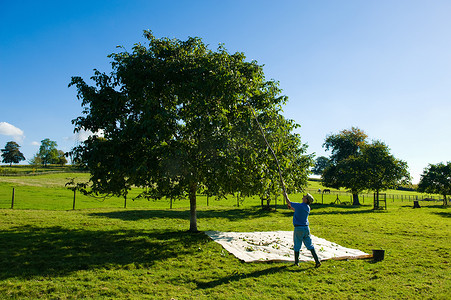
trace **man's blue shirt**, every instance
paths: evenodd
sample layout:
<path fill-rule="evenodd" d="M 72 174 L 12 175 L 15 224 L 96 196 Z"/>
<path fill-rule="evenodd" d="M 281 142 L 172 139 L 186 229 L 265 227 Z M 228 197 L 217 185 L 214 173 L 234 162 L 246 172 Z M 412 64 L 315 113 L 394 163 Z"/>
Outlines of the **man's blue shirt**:
<path fill-rule="evenodd" d="M 308 216 L 310 212 L 310 207 L 309 205 L 305 203 L 301 203 L 291 202 L 291 206 L 295 209 L 293 216 L 293 225 L 296 226 L 309 225 L 308 218 Z"/>

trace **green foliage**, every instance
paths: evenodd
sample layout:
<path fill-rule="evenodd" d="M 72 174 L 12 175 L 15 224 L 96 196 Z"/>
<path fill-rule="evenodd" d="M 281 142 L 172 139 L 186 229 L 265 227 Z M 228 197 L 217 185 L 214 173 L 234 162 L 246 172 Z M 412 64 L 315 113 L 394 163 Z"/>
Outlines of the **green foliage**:
<path fill-rule="evenodd" d="M 448 201 L 447 196 L 451 194 L 451 162 L 447 162 L 446 164 L 442 163 L 435 164 L 431 164 L 424 170 L 418 185 L 418 191 L 430 193 L 435 193 L 443 195 L 444 199 L 443 205 L 447 205 Z"/>
<path fill-rule="evenodd" d="M 408 184 L 410 181 L 410 175 L 407 170 L 408 168 L 407 163 L 401 160 L 397 159 L 392 155 L 390 153 L 388 146 L 379 141 L 373 141 L 373 144 L 365 145 L 362 149 L 362 154 L 360 158 L 362 160 L 365 170 L 364 174 L 368 189 L 376 192 L 396 187 L 403 184 Z"/>
<path fill-rule="evenodd" d="M 390 152 L 388 146 L 379 141 L 373 141 L 371 144 L 366 141 L 367 135 L 360 129 L 354 127 L 350 130 L 343 130 L 338 134 L 328 136 L 324 145 L 327 149 L 332 151 L 331 159 L 331 163 L 324 171 L 322 177 L 322 181 L 325 186 L 336 188 L 345 188 L 351 191 L 354 196 L 353 201 L 354 206 L 359 204 L 358 194 L 365 190 L 371 190 L 377 193 L 382 190 L 393 188 L 410 182 L 410 176 L 407 170 L 407 163 L 394 157 Z"/>
<path fill-rule="evenodd" d="M 324 170 L 331 164 L 330 159 L 324 156 L 321 156 L 316 159 L 314 167 L 312 170 L 312 173 L 316 175 L 322 175 Z"/>
<path fill-rule="evenodd" d="M 40 157 L 37 152 L 37 154 L 36 154 L 28 161 L 30 165 L 34 166 L 32 167 L 37 167 L 43 165 L 41 157 Z"/>
<path fill-rule="evenodd" d="M 367 135 L 360 129 L 356 127 L 353 127 L 349 130 L 346 129 L 341 131 L 337 134 L 332 134 L 327 136 L 323 145 L 324 148 L 331 151 L 330 161 L 335 164 L 339 162 L 352 156 L 358 155 L 362 146 L 367 144 Z"/>
<path fill-rule="evenodd" d="M 11 167 L 12 163 L 18 163 L 23 160 L 25 160 L 25 158 L 23 154 L 22 154 L 19 149 L 20 147 L 16 142 L 12 141 L 11 141 L 6 144 L 4 149 L 1 149 L 2 162 L 5 163 L 9 163 Z"/>
<path fill-rule="evenodd" d="M 42 140 L 41 143 L 38 153 L 34 156 L 30 162 L 30 164 L 36 165 L 40 164 L 44 165 L 44 167 L 48 165 L 49 164 L 60 164 L 60 154 L 57 149 L 57 143 L 54 141 L 52 141 L 48 138 Z"/>
<path fill-rule="evenodd" d="M 360 205 L 358 194 L 366 189 L 366 184 L 361 176 L 364 171 L 364 167 L 361 160 L 357 159 L 361 153 L 361 147 L 367 143 L 367 136 L 360 128 L 353 127 L 349 130 L 343 130 L 337 134 L 327 136 L 323 146 L 326 150 L 330 150 L 331 154 L 329 164 L 323 171 L 322 176 L 322 181 L 325 186 L 338 189 L 343 187 L 351 191 L 354 196 L 353 205 Z"/>
<path fill-rule="evenodd" d="M 63 165 L 67 164 L 68 160 L 67 162 L 66 154 L 65 152 L 61 150 L 57 150 L 58 156 L 57 161 L 56 159 L 56 164 L 63 166 Z"/>
<path fill-rule="evenodd" d="M 200 38 L 189 38 L 185 41 L 164 38 L 158 39 L 148 31 L 144 32 L 150 46 L 134 45 L 133 51 L 111 54 L 113 71 L 110 76 L 96 70 L 92 79 L 95 83 L 95 87 L 87 85 L 81 77 L 73 77 L 70 84 L 76 87 L 84 108 L 83 115 L 72 121 L 77 129 L 100 133 L 91 137 L 74 150 L 75 160 L 86 166 L 91 172 L 90 184 L 92 193 L 126 196 L 133 185 L 144 189 L 139 197 L 150 198 L 168 197 L 176 199 L 188 195 L 191 200 L 191 230 L 196 231 L 196 193 L 200 192 L 221 197 L 236 193 L 246 196 L 279 190 L 274 163 L 269 155 L 248 106 L 254 108 L 279 158 L 290 189 L 294 191 L 301 189 L 306 183 L 310 157 L 303 156 L 307 146 L 302 144 L 298 135 L 291 133 L 297 126 L 293 121 L 284 119 L 281 113 L 281 106 L 288 99 L 280 94 L 277 82 L 265 80 L 262 67 L 254 61 L 246 63 L 244 53 L 229 54 L 222 45 L 215 51 L 209 50 Z"/>

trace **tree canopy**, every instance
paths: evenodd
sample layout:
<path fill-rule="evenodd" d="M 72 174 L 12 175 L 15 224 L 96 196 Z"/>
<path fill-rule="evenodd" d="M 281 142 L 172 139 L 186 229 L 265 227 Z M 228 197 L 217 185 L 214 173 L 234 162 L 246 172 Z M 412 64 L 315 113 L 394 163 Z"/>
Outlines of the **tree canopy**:
<path fill-rule="evenodd" d="M 66 153 L 65 152 L 61 150 L 57 150 L 58 155 L 57 157 L 56 164 L 62 165 L 62 166 L 68 163 L 66 156 Z"/>
<path fill-rule="evenodd" d="M 377 196 L 376 201 L 379 199 L 379 192 L 388 189 L 397 187 L 401 185 L 410 183 L 410 175 L 408 171 L 408 167 L 406 162 L 398 159 L 390 154 L 390 150 L 387 145 L 380 141 L 373 141 L 372 144 L 365 145 L 362 149 L 362 153 L 360 159 L 364 168 L 362 169 L 363 173 L 363 180 L 366 184 L 367 189 L 376 192 Z M 376 202 L 374 208 L 378 208 L 378 203 Z"/>
<path fill-rule="evenodd" d="M 322 177 L 322 181 L 325 186 L 339 189 L 343 187 L 351 191 L 353 195 L 353 205 L 360 205 L 358 194 L 366 188 L 365 181 L 362 180 L 361 175 L 364 171 L 362 168 L 362 162 L 358 158 L 361 153 L 361 149 L 367 142 L 367 135 L 360 129 L 356 127 L 353 127 L 349 130 L 343 130 L 336 134 L 332 134 L 327 136 L 323 145 L 324 149 L 331 151 L 329 165 L 323 170 Z"/>
<path fill-rule="evenodd" d="M 42 140 L 38 151 L 35 155 L 29 162 L 34 165 L 42 164 L 45 168 L 49 164 L 58 164 L 63 165 L 67 163 L 66 154 L 64 151 L 57 149 L 57 142 L 53 141 L 48 138 Z"/>
<path fill-rule="evenodd" d="M 331 151 L 330 159 L 332 163 L 336 163 L 342 160 L 346 159 L 351 156 L 355 156 L 359 154 L 362 146 L 367 144 L 367 134 L 362 130 L 356 127 L 352 127 L 351 129 L 346 129 L 341 131 L 337 134 L 331 134 L 327 136 L 323 145 L 324 148 Z"/>
<path fill-rule="evenodd" d="M 425 168 L 421 176 L 420 181 L 418 185 L 418 191 L 422 192 L 431 193 L 436 193 L 441 195 L 444 197 L 443 201 L 443 205 L 448 205 L 448 201 L 447 196 L 451 194 L 451 162 L 445 163 L 431 164 L 426 168 Z"/>
<path fill-rule="evenodd" d="M 329 166 L 330 162 L 330 159 L 324 156 L 321 156 L 316 159 L 315 164 L 312 170 L 312 173 L 315 175 L 322 175 L 325 168 Z"/>
<path fill-rule="evenodd" d="M 16 142 L 12 141 L 11 141 L 6 144 L 4 149 L 1 149 L 2 154 L 2 162 L 4 163 L 8 163 L 12 166 L 12 163 L 18 163 L 21 161 L 25 160 L 25 158 L 23 154 L 22 154 L 19 149 L 20 147 Z"/>
<path fill-rule="evenodd" d="M 42 139 L 40 147 L 35 159 L 39 162 L 46 166 L 49 164 L 57 164 L 58 162 L 58 158 L 59 156 L 57 148 L 57 142 L 53 141 L 48 138 L 47 138 L 43 140 Z"/>
<path fill-rule="evenodd" d="M 368 143 L 366 134 L 361 130 L 353 126 L 350 130 L 344 130 L 336 134 L 328 136 L 323 146 L 332 152 L 329 166 L 325 168 L 322 177 L 322 181 L 325 186 L 336 188 L 345 188 L 351 191 L 353 195 L 353 205 L 359 205 L 358 193 L 368 189 L 377 192 L 409 182 L 410 176 L 407 170 L 407 163 L 401 160 L 396 159 L 390 152 L 388 146 L 379 141 L 375 141 Z"/>
<path fill-rule="evenodd" d="M 81 77 L 73 77 L 70 86 L 76 86 L 83 108 L 83 115 L 74 120 L 75 131 L 84 130 L 103 133 L 91 136 L 82 144 L 74 149 L 74 159 L 88 168 L 91 173 L 90 181 L 92 193 L 126 196 L 132 186 L 142 187 L 141 197 L 158 198 L 162 197 L 175 198 L 188 196 L 190 200 L 190 231 L 197 231 L 196 194 L 200 192 L 221 197 L 230 194 L 239 193 L 244 196 L 260 194 L 269 189 L 268 181 L 278 187 L 275 165 L 268 152 L 250 111 L 254 109 L 281 163 L 288 188 L 292 191 L 300 190 L 306 185 L 311 158 L 304 154 L 307 146 L 301 143 L 300 136 L 291 132 L 299 125 L 281 116 L 281 107 L 288 99 L 281 94 L 277 81 L 265 79 L 262 66 L 253 61 L 247 62 L 243 53 L 229 54 L 221 44 L 216 51 L 209 50 L 200 38 L 189 38 L 185 41 L 165 38 L 157 38 L 149 31 L 144 31 L 149 45 L 135 44 L 131 53 L 127 51 L 111 54 L 113 71 L 109 75 L 95 70 L 92 79 L 96 86 L 89 86 Z"/>

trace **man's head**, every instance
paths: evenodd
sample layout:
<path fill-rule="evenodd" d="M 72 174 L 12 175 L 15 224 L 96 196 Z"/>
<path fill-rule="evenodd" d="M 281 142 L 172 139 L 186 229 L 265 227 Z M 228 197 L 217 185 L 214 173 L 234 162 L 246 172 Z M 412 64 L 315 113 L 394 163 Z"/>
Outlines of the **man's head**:
<path fill-rule="evenodd" d="M 311 194 L 307 193 L 308 194 L 304 195 L 302 201 L 303 199 L 303 203 L 307 203 L 309 205 L 313 203 L 314 202 L 314 198 Z"/>

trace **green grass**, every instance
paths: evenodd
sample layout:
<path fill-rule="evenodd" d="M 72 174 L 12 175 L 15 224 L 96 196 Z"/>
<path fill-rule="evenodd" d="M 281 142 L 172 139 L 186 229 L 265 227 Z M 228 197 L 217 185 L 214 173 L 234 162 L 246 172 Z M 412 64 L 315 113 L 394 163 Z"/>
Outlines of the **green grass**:
<path fill-rule="evenodd" d="M 365 207 L 359 208 L 316 206 L 310 218 L 314 234 L 347 246 L 369 251 L 374 248 L 387 250 L 386 260 L 377 264 L 370 261 L 325 262 L 320 269 L 313 269 L 312 264 L 304 263 L 298 269 L 284 264 L 245 264 L 240 262 L 202 234 L 189 235 L 184 230 L 189 227 L 188 212 L 179 210 L 125 210 L 103 209 L 76 211 L 0 211 L 2 216 L 0 240 L 3 246 L 0 255 L 1 296 L 21 298 L 95 298 L 99 297 L 185 299 L 208 297 L 225 299 L 230 298 L 255 299 L 290 298 L 348 298 L 421 298 L 444 298 L 449 288 L 449 231 L 441 229 L 450 225 L 449 214 L 446 209 L 432 206 L 417 210 L 401 206 L 392 212 L 376 213 Z M 291 230 L 290 214 L 286 209 L 275 212 L 264 212 L 254 209 L 203 209 L 199 213 L 199 226 L 201 230 L 245 231 L 264 230 Z M 419 214 L 428 222 L 423 226 L 417 222 Z"/>
<path fill-rule="evenodd" d="M 312 234 L 351 248 L 355 248 L 371 253 L 371 249 L 386 249 L 385 261 L 375 263 L 371 260 L 327 261 L 318 269 L 313 268 L 313 263 L 302 263 L 300 268 L 281 263 L 242 263 L 203 234 L 188 234 L 189 222 L 188 200 L 173 202 L 173 209 L 169 209 L 169 201 L 129 200 L 124 210 L 124 199 L 113 198 L 101 201 L 88 197 L 77 195 L 76 211 L 72 211 L 72 193 L 63 186 L 70 176 L 84 181 L 89 174 L 75 173 L 32 176 L 0 177 L 0 299 L 172 299 L 395 299 L 449 299 L 451 295 L 450 255 L 451 249 L 451 212 L 439 202 L 423 201 L 421 209 L 412 209 L 412 201 L 388 200 L 388 211 L 373 211 L 369 200 L 361 207 L 346 205 L 330 205 L 337 195 L 326 195 L 321 205 L 321 195 L 314 195 L 318 201 L 312 207 L 310 219 Z M 198 230 L 241 231 L 263 231 L 292 230 L 292 213 L 279 203 L 278 211 L 260 211 L 258 199 L 247 199 L 237 208 L 235 198 L 218 201 L 211 199 L 207 208 L 206 197 L 198 196 Z M 15 210 L 10 210 L 12 186 L 16 191 Z M 293 201 L 299 200 L 303 195 L 290 195 Z"/>
<path fill-rule="evenodd" d="M 65 187 L 65 183 L 71 178 L 76 178 L 76 182 L 83 182 L 87 180 L 90 174 L 85 173 L 51 173 L 34 176 L 0 176 L 0 208 L 10 208 L 12 203 L 12 193 L 13 187 L 15 192 L 14 207 L 16 209 L 70 210 L 73 206 L 73 192 L 69 190 Z M 119 208 L 124 207 L 124 199 L 116 197 L 104 199 L 84 196 L 77 192 L 75 207 L 77 209 L 100 208 Z M 351 195 L 343 191 L 339 191 L 332 189 L 332 194 L 321 194 L 317 192 L 318 188 L 325 189 L 316 181 L 310 181 L 307 189 L 315 198 L 317 203 L 328 204 L 335 201 L 337 197 L 336 193 L 340 192 L 338 196 L 341 202 L 348 203 L 352 202 Z M 165 209 L 171 207 L 171 203 L 169 199 L 153 200 L 149 201 L 144 199 L 132 200 L 141 191 L 136 188 L 131 191 L 127 201 L 127 208 L 131 209 L 138 208 L 152 208 Z M 414 192 L 389 190 L 388 192 L 388 208 L 393 202 L 412 203 L 413 199 L 418 196 L 421 200 L 425 195 Z M 237 206 L 236 198 L 229 197 L 225 200 L 218 201 L 213 198 L 208 199 L 208 206 L 215 206 L 226 207 Z M 260 204 L 260 200 L 257 197 L 253 198 L 246 198 L 243 203 L 240 203 L 240 207 L 253 207 Z M 189 207 L 189 199 L 173 200 L 172 208 L 184 208 Z M 365 205 L 372 203 L 372 194 L 367 193 L 360 195 L 360 202 Z M 199 194 L 198 199 L 198 207 L 207 207 L 207 198 Z M 291 195 L 291 200 L 297 201 L 301 199 L 301 195 Z M 282 198 L 279 198 L 277 204 L 282 205 Z M 438 198 L 436 194 L 434 198 Z"/>
<path fill-rule="evenodd" d="M 313 269 L 313 263 L 302 263 L 299 268 L 281 263 L 242 263 L 203 234 L 188 234 L 189 212 L 185 209 L 90 209 L 70 211 L 0 209 L 0 299 L 7 299 L 93 299 L 274 299 L 394 299 L 449 299 L 451 288 L 450 261 L 451 241 L 451 211 L 439 205 L 427 203 L 420 209 L 412 209 L 410 204 L 396 202 L 388 211 L 374 212 L 370 206 L 358 207 L 314 204 L 310 218 L 312 233 L 345 246 L 369 252 L 373 249 L 386 249 L 385 261 L 375 263 L 370 260 L 327 261 L 318 269 Z M 200 208 L 198 214 L 199 230 L 251 231 L 291 230 L 291 212 L 282 208 L 275 212 L 267 212 L 254 208 L 216 207 Z"/>
<path fill-rule="evenodd" d="M 68 165 L 60 166 L 62 165 L 49 165 L 45 166 L 39 165 L 38 166 L 34 165 L 11 165 L 13 166 L 7 165 L 0 165 L 0 175 L 35 175 L 45 173 L 69 172 L 74 171 L 81 171 L 76 166 Z"/>

